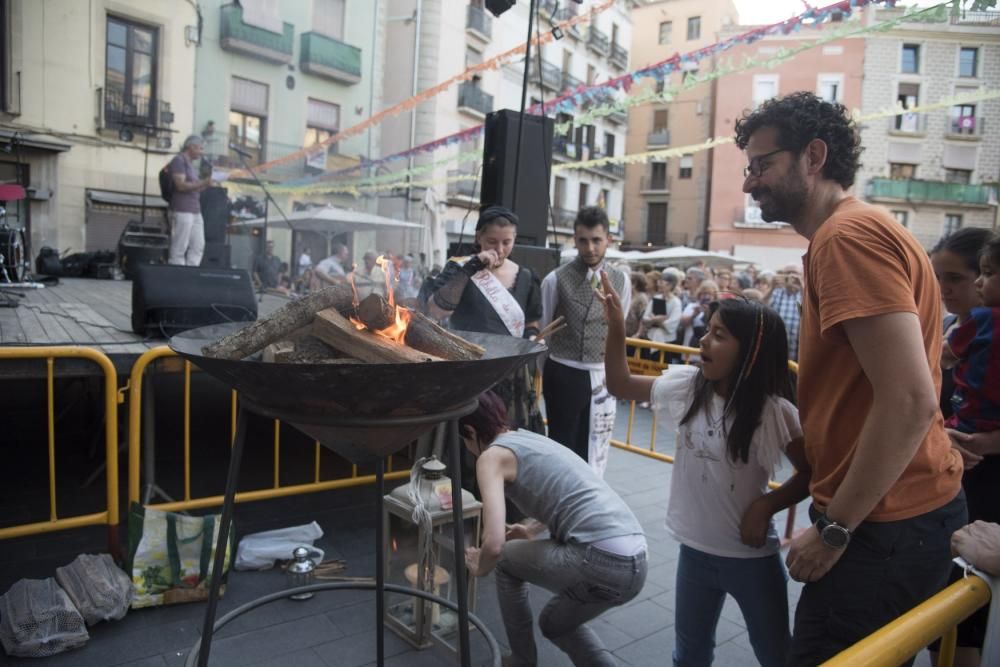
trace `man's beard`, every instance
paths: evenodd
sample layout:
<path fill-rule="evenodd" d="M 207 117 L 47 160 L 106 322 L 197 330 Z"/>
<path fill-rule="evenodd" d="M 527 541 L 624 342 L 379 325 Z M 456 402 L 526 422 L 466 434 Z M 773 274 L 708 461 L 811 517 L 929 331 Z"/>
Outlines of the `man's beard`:
<path fill-rule="evenodd" d="M 762 219 L 767 222 L 789 222 L 797 220 L 805 205 L 807 198 L 807 191 L 803 178 L 793 171 L 789 175 L 788 179 L 780 190 L 764 187 L 754 188 L 750 193 L 760 208 Z M 766 201 L 761 201 L 761 197 L 766 197 Z"/>

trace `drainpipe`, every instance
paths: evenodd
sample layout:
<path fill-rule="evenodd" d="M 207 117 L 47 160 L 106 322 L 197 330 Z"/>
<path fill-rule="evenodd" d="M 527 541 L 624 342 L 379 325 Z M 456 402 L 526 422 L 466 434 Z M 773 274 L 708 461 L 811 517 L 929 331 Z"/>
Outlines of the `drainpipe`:
<path fill-rule="evenodd" d="M 374 114 L 375 78 L 375 66 L 377 46 L 377 31 L 379 19 L 380 4 L 380 0 L 374 0 L 372 37 L 371 44 L 370 85 L 369 103 L 368 105 L 369 113 L 369 117 Z M 367 148 L 366 155 L 368 160 L 372 160 L 372 144 L 373 142 L 372 129 L 370 126 L 367 133 Z M 369 208 L 371 212 L 377 213 L 377 209 L 378 201 L 376 196 L 372 196 Z M 374 177 L 375 173 L 375 169 L 369 166 L 368 173 L 370 178 Z"/>
<path fill-rule="evenodd" d="M 422 0 L 416 0 L 415 15 L 415 30 L 413 54 L 411 97 L 415 97 L 418 92 L 418 68 L 420 48 L 421 26 Z M 407 185 L 404 214 L 404 219 L 410 222 L 412 187 L 412 176 L 409 176 Z M 408 148 L 412 149 L 415 144 L 415 140 L 417 116 L 417 106 L 411 112 L 409 141 Z M 412 153 L 408 158 L 407 164 L 408 170 L 412 170 L 414 161 Z"/>

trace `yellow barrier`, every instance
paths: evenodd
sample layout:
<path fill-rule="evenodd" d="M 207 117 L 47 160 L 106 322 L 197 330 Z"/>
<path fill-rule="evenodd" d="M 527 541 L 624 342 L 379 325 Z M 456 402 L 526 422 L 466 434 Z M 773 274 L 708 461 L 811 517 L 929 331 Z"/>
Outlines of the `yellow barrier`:
<path fill-rule="evenodd" d="M 642 350 L 653 350 L 681 356 L 684 364 L 690 363 L 690 357 L 699 353 L 699 349 L 673 344 L 659 343 L 641 339 L 627 338 L 626 345 L 633 348 L 627 359 L 630 371 L 634 374 L 659 376 L 668 364 L 641 358 Z M 648 448 L 643 448 L 632 444 L 632 431 L 637 401 L 631 401 L 625 441 L 613 439 L 609 443 L 617 448 L 668 463 L 674 463 L 674 457 L 655 451 L 655 444 L 657 425 L 655 412 L 652 416 L 652 423 L 650 439 Z M 795 522 L 795 507 L 789 507 L 785 533 L 785 540 L 792 538 Z M 794 374 L 798 375 L 798 363 L 789 360 L 789 367 Z M 769 487 L 773 489 L 780 487 L 780 483 L 770 480 Z"/>
<path fill-rule="evenodd" d="M 39 346 L 35 347 L 0 347 L 0 360 L 46 360 L 46 400 L 49 498 L 50 506 L 50 519 L 46 521 L 9 527 L 0 529 L 0 540 L 85 526 L 106 524 L 108 528 L 109 551 L 115 555 L 119 554 L 118 528 L 119 520 L 118 501 L 118 485 L 117 374 L 113 365 L 106 355 L 94 349 L 75 346 Z M 54 372 L 54 359 L 71 359 L 85 359 L 98 365 L 104 376 L 104 403 L 106 476 L 106 509 L 102 512 L 59 519 L 57 507 L 55 452 Z"/>
<path fill-rule="evenodd" d="M 941 658 L 938 665 L 950 665 L 954 650 L 955 633 L 950 633 L 950 642 L 945 633 L 977 610 L 990 602 L 990 586 L 980 577 L 972 575 L 954 583 L 926 601 L 823 664 L 827 667 L 895 667 L 912 657 L 936 638 L 946 635 L 941 646 Z"/>
<path fill-rule="evenodd" d="M 375 475 L 358 476 L 357 465 L 352 465 L 352 474 L 348 477 L 330 480 L 320 480 L 320 442 L 314 442 L 314 464 L 313 483 L 280 486 L 280 468 L 281 422 L 275 419 L 273 429 L 273 460 L 274 466 L 273 487 L 236 493 L 235 502 L 247 502 L 370 484 L 375 482 Z M 129 503 L 140 502 L 140 473 L 141 453 L 140 448 L 142 391 L 144 374 L 149 365 L 158 359 L 178 357 L 169 347 L 161 346 L 151 349 L 139 357 L 132 368 L 129 384 L 128 483 Z M 223 495 L 191 498 L 191 467 L 190 446 L 191 409 L 190 404 L 192 364 L 183 359 L 183 427 L 182 436 L 183 458 L 183 500 L 149 505 L 167 511 L 182 511 L 223 505 Z M 232 438 L 236 436 L 237 393 L 232 391 L 230 422 Z M 409 478 L 409 470 L 393 472 L 393 458 L 389 456 L 386 480 Z"/>

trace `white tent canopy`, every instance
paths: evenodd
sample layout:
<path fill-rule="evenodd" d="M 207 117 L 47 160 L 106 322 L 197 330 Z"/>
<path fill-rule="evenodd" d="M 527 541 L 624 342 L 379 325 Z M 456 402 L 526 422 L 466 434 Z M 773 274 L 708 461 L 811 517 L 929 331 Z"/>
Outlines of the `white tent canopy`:
<path fill-rule="evenodd" d="M 629 254 L 616 249 L 610 248 L 605 252 L 605 258 L 609 260 L 627 260 L 627 255 Z M 565 263 L 570 262 L 578 256 L 578 252 L 576 248 L 570 248 L 560 251 L 560 262 Z"/>
<path fill-rule="evenodd" d="M 363 212 L 350 210 L 328 205 L 326 206 L 297 211 L 287 215 L 287 222 L 279 214 L 269 215 L 267 221 L 268 226 L 277 229 L 288 229 L 298 232 L 306 231 L 335 234 L 357 231 L 376 231 L 380 229 L 397 228 L 422 229 L 422 225 Z M 264 225 L 264 218 L 256 218 L 251 220 L 234 223 L 235 227 L 254 227 Z"/>
<path fill-rule="evenodd" d="M 623 253 L 625 260 L 631 263 L 638 263 L 667 264 L 671 262 L 682 262 L 687 263 L 703 261 L 707 263 L 726 264 L 750 264 L 753 260 L 733 256 L 718 252 L 701 250 L 684 246 L 674 246 L 647 252 L 636 250 Z"/>

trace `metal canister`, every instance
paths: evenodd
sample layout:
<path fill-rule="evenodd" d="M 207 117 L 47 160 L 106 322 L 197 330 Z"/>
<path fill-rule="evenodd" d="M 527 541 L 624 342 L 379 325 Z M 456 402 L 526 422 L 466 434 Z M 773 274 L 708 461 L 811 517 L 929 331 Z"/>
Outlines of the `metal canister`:
<path fill-rule="evenodd" d="M 289 563 L 286 571 L 287 583 L 287 588 L 294 588 L 309 585 L 315 583 L 315 573 L 316 565 L 313 560 L 309 557 L 310 551 L 303 547 L 298 547 L 293 552 L 293 562 Z M 314 593 L 308 592 L 289 596 L 289 599 L 296 600 L 306 600 L 312 598 Z"/>

